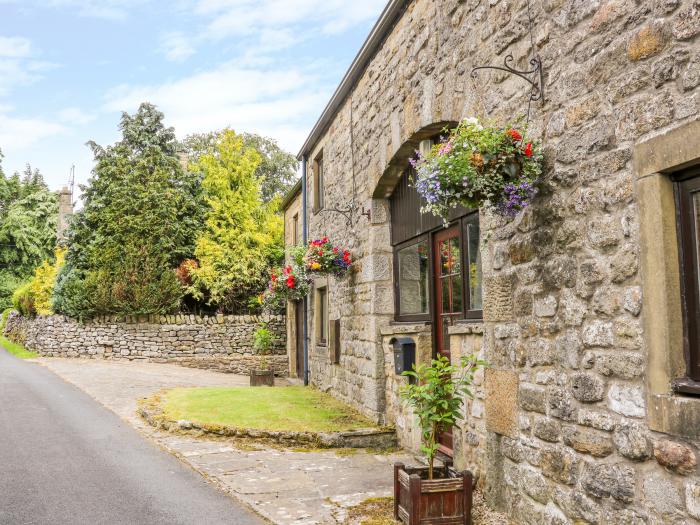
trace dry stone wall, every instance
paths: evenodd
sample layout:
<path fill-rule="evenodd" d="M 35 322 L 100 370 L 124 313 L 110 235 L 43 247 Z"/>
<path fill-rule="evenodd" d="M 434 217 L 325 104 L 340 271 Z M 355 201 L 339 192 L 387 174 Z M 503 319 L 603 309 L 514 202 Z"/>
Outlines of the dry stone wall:
<path fill-rule="evenodd" d="M 44 356 L 123 360 L 144 360 L 163 363 L 173 363 L 188 367 L 208 369 L 230 373 L 247 374 L 251 369 L 259 366 L 260 357 L 253 352 L 253 335 L 262 319 L 256 316 L 237 316 L 223 315 L 204 317 L 189 315 L 145 316 L 137 318 L 116 318 L 102 317 L 82 323 L 60 315 L 42 316 L 30 319 L 11 312 L 4 332 L 7 336 Z M 267 359 L 278 376 L 286 376 L 288 371 L 286 349 L 285 316 L 264 317 L 274 337 L 274 347 Z"/>
<path fill-rule="evenodd" d="M 483 397 L 468 405 L 467 418 L 474 423 L 460 439 L 460 460 L 474 463 L 491 504 L 509 511 L 516 523 L 700 524 L 700 484 L 697 429 L 689 428 L 672 435 L 652 431 L 648 425 L 647 348 L 643 325 L 642 297 L 644 288 L 640 271 L 639 204 L 636 199 L 632 155 L 636 143 L 700 118 L 700 2 L 693 0 L 530 0 L 535 44 L 545 69 L 545 104 L 533 104 L 529 135 L 542 139 L 547 160 L 543 188 L 532 208 L 512 221 L 482 214 L 484 281 L 483 353 L 493 366 L 485 378 Z M 359 216 L 351 229 L 344 218 L 331 212 L 308 213 L 310 237 L 327 235 L 351 248 L 358 265 L 351 278 L 316 284 L 329 287 L 330 317 L 341 320 L 342 348 L 339 366 L 330 363 L 326 349 L 316 344 L 315 321 L 311 321 L 311 381 L 381 420 L 398 413 L 392 372 L 391 353 L 384 349 L 382 331 L 392 323 L 394 311 L 388 202 L 374 190 L 387 184 L 383 178 L 396 153 L 422 129 L 433 124 L 475 116 L 505 125 L 527 108 L 528 86 L 520 78 L 500 72 L 481 72 L 476 80 L 469 75 L 473 66 L 502 64 L 505 56 L 512 53 L 517 69 L 527 69 L 531 48 L 525 0 L 413 0 L 385 40 L 309 157 L 323 156 L 326 207 L 343 208 L 353 201 L 372 211 L 371 220 Z M 313 178 L 309 176 L 309 197 L 314 195 Z"/>

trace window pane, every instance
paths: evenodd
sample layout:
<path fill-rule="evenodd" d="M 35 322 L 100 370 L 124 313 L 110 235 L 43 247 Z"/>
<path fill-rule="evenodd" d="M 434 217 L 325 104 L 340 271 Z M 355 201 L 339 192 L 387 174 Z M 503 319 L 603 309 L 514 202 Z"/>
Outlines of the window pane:
<path fill-rule="evenodd" d="M 440 279 L 441 297 L 441 309 L 442 313 L 451 313 L 450 290 L 450 286 L 449 277 L 445 277 Z"/>
<path fill-rule="evenodd" d="M 449 265 L 450 273 L 455 274 L 459 274 L 461 265 L 460 264 L 461 258 L 460 241 L 458 237 L 450 239 L 450 252 Z"/>
<path fill-rule="evenodd" d="M 699 267 L 695 267 L 695 274 L 696 276 L 700 275 L 700 235 L 697 233 L 700 232 L 700 192 L 694 192 L 693 195 L 694 221 L 695 223 L 695 239 L 696 263 Z M 698 293 L 700 297 L 700 279 L 697 279 L 698 283 Z"/>
<path fill-rule="evenodd" d="M 439 243 L 440 261 L 440 275 L 442 276 L 450 274 L 450 256 L 449 241 L 442 241 Z"/>
<path fill-rule="evenodd" d="M 462 311 L 462 277 L 461 273 L 457 273 L 451 277 L 452 287 L 452 306 L 451 313 L 458 313 Z"/>
<path fill-rule="evenodd" d="M 450 351 L 450 337 L 448 331 L 449 327 L 453 325 L 453 320 L 451 316 L 447 315 L 442 317 L 442 324 L 441 322 L 442 330 L 442 342 L 441 355 L 449 355 Z"/>
<path fill-rule="evenodd" d="M 467 224 L 467 240 L 468 246 L 467 253 L 468 257 L 469 301 L 469 310 L 482 310 L 482 266 L 479 245 L 479 239 L 480 233 L 479 229 L 478 214 L 474 220 Z"/>
<path fill-rule="evenodd" d="M 318 290 L 319 310 L 319 316 L 318 320 L 319 324 L 319 335 L 318 339 L 320 343 L 326 343 L 327 339 L 328 321 L 328 315 L 327 292 L 327 288 L 322 288 Z"/>
<path fill-rule="evenodd" d="M 318 164 L 318 190 L 319 204 L 319 208 L 324 208 L 324 172 L 323 159 L 319 159 Z"/>
<path fill-rule="evenodd" d="M 399 279 L 399 309 L 401 315 L 409 315 L 428 314 L 429 302 L 428 296 L 429 288 L 429 270 L 428 247 L 427 240 L 415 244 L 399 250 L 397 254 Z"/>

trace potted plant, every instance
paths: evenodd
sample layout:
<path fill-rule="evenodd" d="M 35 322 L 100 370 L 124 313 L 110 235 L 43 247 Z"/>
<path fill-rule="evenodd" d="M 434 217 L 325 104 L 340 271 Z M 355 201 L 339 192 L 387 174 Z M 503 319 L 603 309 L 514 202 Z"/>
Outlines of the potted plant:
<path fill-rule="evenodd" d="M 269 328 L 265 323 L 261 324 L 254 334 L 254 339 L 253 343 L 254 349 L 257 355 L 261 356 L 259 361 L 258 368 L 251 368 L 250 373 L 250 386 L 274 386 L 274 372 L 271 368 L 267 357 L 273 345 L 273 339 L 272 334 Z"/>
<path fill-rule="evenodd" d="M 268 286 L 258 299 L 264 309 L 269 312 L 277 312 L 283 310 L 287 301 L 297 301 L 302 299 L 308 295 L 310 288 L 310 282 L 303 268 L 295 264 L 271 270 Z"/>
<path fill-rule="evenodd" d="M 478 208 L 487 207 L 504 216 L 514 216 L 521 210 L 528 206 L 537 191 L 537 185 L 542 172 L 542 156 L 539 143 L 527 140 L 525 130 L 516 125 L 503 128 L 483 125 L 475 118 L 467 118 L 424 154 L 418 153 L 418 157 L 409 161 L 416 171 L 413 184 L 424 201 L 421 211 L 431 213 L 442 218 L 447 224 L 450 211 L 456 207 Z"/>
<path fill-rule="evenodd" d="M 471 388 L 475 373 L 486 364 L 475 355 L 462 357 L 459 365 L 452 365 L 446 357 L 440 356 L 432 360 L 429 366 L 422 364 L 403 374 L 410 377 L 412 381 L 401 389 L 401 396 L 413 410 L 417 418 L 421 432 L 421 451 L 426 455 L 427 467 L 406 467 L 401 462 L 394 465 L 394 517 L 408 525 L 439 522 L 471 524 L 473 477 L 470 471 L 457 472 L 448 465 L 435 469 L 434 462 L 439 447 L 438 438 L 441 433 L 456 425 L 462 417 L 464 397 L 474 397 Z"/>
<path fill-rule="evenodd" d="M 304 268 L 307 273 L 314 275 L 334 275 L 338 277 L 342 277 L 350 271 L 352 266 L 352 259 L 350 253 L 347 249 L 334 245 L 326 235 L 323 238 L 310 241 L 306 246 L 298 246 L 293 249 L 291 254 L 293 259 L 298 266 Z"/>

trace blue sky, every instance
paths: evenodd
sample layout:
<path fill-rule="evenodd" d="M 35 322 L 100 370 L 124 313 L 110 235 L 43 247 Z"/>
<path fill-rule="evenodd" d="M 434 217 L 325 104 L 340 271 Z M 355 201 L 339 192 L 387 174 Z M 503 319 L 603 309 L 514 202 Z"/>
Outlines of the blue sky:
<path fill-rule="evenodd" d="M 117 125 L 121 111 L 133 112 L 143 100 L 155 103 L 166 115 L 166 124 L 174 126 L 179 137 L 229 126 L 238 131 L 256 132 L 275 138 L 286 149 L 296 154 L 386 2 L 379 0 L 0 0 L 0 148 L 5 156 L 2 165 L 6 174 L 23 168 L 27 162 L 40 169 L 53 189 L 66 183 L 71 163 L 76 165 L 76 180 L 83 183 L 91 173 L 92 157 L 84 142 L 92 139 L 103 145 L 118 139 Z"/>

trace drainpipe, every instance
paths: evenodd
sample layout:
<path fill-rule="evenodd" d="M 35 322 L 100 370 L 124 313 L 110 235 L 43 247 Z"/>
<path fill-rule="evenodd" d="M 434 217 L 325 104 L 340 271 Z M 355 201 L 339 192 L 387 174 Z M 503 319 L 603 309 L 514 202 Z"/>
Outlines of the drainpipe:
<path fill-rule="evenodd" d="M 302 195 L 302 242 L 305 246 L 308 242 L 307 203 L 307 156 L 302 156 L 302 185 L 301 189 Z M 304 297 L 303 302 L 303 336 L 304 378 L 304 385 L 308 387 L 309 381 L 309 356 L 308 333 L 308 297 Z"/>

